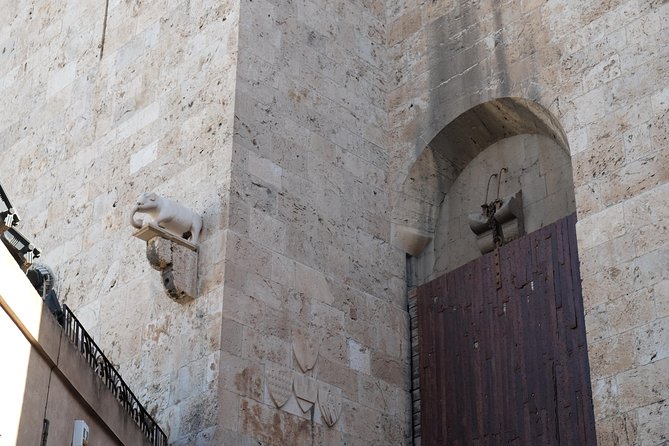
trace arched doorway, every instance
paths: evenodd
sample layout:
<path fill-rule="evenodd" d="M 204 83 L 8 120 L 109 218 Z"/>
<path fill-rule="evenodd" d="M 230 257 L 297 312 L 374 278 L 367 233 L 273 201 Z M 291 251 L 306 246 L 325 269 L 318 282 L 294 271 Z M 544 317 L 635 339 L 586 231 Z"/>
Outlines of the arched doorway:
<path fill-rule="evenodd" d="M 409 173 L 393 215 L 393 240 L 409 254 L 407 261 L 414 336 L 419 352 L 414 352 L 414 383 L 419 382 L 414 407 L 421 407 L 414 421 L 423 445 L 452 444 L 595 444 L 595 433 L 575 234 L 574 195 L 568 146 L 560 126 L 544 108 L 537 104 L 520 98 L 503 98 L 474 107 L 451 122 L 426 146 Z M 482 211 L 481 205 L 499 199 L 499 203 L 513 196 L 516 204 L 511 226 L 507 226 L 505 243 L 486 254 L 484 235 L 473 230 L 472 215 Z"/>

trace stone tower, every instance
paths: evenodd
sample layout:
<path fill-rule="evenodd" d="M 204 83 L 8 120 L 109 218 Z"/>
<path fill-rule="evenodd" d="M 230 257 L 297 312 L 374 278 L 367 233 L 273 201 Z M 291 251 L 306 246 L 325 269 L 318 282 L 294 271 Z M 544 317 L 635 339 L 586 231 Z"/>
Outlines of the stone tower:
<path fill-rule="evenodd" d="M 667 436 L 669 356 L 667 213 L 669 78 L 668 54 L 669 4 L 659 0 L 449 1 L 333 0 L 111 0 L 58 2 L 39 0 L 3 3 L 0 9 L 0 114 L 0 180 L 23 211 L 24 231 L 32 236 L 58 278 L 59 296 L 75 311 L 176 445 L 313 444 L 410 444 L 412 440 L 411 348 L 406 289 L 473 257 L 453 222 L 472 209 L 467 193 L 484 186 L 491 160 L 508 159 L 517 172 L 508 179 L 536 195 L 528 216 L 536 227 L 576 210 L 595 413 L 600 444 L 659 444 Z M 169 299 L 127 221 L 136 196 L 149 190 L 174 199 L 203 215 L 197 271 L 197 299 L 182 304 Z"/>

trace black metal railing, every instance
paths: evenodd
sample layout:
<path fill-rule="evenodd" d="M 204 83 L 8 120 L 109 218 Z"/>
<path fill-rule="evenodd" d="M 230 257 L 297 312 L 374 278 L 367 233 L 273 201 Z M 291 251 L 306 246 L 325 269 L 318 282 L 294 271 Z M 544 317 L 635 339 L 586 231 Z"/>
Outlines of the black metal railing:
<path fill-rule="evenodd" d="M 92 369 L 111 391 L 123 407 L 148 438 L 153 446 L 168 446 L 167 436 L 135 396 L 118 372 L 86 331 L 67 305 L 63 305 L 64 319 L 64 329 L 71 342 L 77 347 Z"/>

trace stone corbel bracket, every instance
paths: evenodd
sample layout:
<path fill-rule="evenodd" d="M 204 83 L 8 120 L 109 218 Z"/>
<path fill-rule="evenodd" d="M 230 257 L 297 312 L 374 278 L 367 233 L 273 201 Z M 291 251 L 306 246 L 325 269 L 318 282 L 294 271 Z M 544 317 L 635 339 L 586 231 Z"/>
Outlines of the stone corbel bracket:
<path fill-rule="evenodd" d="M 152 223 L 147 223 L 132 235 L 147 242 L 147 258 L 154 269 L 160 272 L 163 285 L 170 298 L 179 303 L 185 303 L 197 297 L 198 246 Z"/>
<path fill-rule="evenodd" d="M 425 249 L 433 239 L 433 235 L 421 230 L 404 225 L 392 223 L 391 228 L 391 242 L 394 246 L 399 248 L 411 256 L 419 256 Z"/>

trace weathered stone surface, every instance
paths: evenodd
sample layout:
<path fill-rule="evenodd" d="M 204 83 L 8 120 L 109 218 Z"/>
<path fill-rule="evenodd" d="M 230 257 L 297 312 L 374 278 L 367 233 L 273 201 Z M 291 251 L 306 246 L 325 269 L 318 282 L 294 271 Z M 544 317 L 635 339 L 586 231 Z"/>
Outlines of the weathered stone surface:
<path fill-rule="evenodd" d="M 638 419 L 637 432 L 639 444 L 649 444 L 649 445 L 666 443 L 667 438 L 666 427 L 666 421 L 669 414 L 669 404 L 665 401 L 658 403 L 649 405 L 638 409 L 637 414 Z"/>
<path fill-rule="evenodd" d="M 171 241 L 158 237 L 152 237 L 147 243 L 146 249 L 147 255 L 147 259 L 152 268 L 159 271 L 163 270 L 173 263 L 172 246 Z"/>
<path fill-rule="evenodd" d="M 617 378 L 619 393 L 618 403 L 621 410 L 626 411 L 635 408 L 659 402 L 665 400 L 669 392 L 669 357 L 665 359 L 638 367 L 619 374 Z"/>
<path fill-rule="evenodd" d="M 633 332 L 627 332 L 615 337 L 610 337 L 598 342 L 592 343 L 589 347 L 589 354 L 592 379 L 597 380 L 603 378 L 607 378 L 630 369 L 636 365 L 636 359 L 635 338 Z"/>
<path fill-rule="evenodd" d="M 293 444 L 308 444 L 312 438 L 321 438 L 320 426 L 306 419 L 296 417 L 285 412 L 276 410 L 251 400 L 242 399 L 240 409 L 241 420 L 240 431 L 244 434 L 264 443 L 270 445 Z"/>
<path fill-rule="evenodd" d="M 598 444 L 625 445 L 631 445 L 638 444 L 638 420 L 635 412 L 629 412 L 624 414 L 598 421 L 597 438 Z"/>
<path fill-rule="evenodd" d="M 290 369 L 267 365 L 265 367 L 266 381 L 269 393 L 276 407 L 281 408 L 290 399 L 293 389 L 293 373 Z"/>
<path fill-rule="evenodd" d="M 48 263 L 60 278 L 65 302 L 78 312 L 134 388 L 151 400 L 160 422 L 174 424 L 170 440 L 173 444 L 251 444 L 404 444 L 409 435 L 409 365 L 405 286 L 469 260 L 469 242 L 460 217 L 480 205 L 488 175 L 504 164 L 512 171 L 501 187 L 524 191 L 526 217 L 536 228 L 576 209 L 588 335 L 596 373 L 592 386 L 609 383 L 594 399 L 601 444 L 658 444 L 667 434 L 659 386 L 666 375 L 662 328 L 669 313 L 667 277 L 668 83 L 666 36 L 669 26 L 669 4 L 658 1 L 482 1 L 442 2 L 308 0 L 299 4 L 280 0 L 221 2 L 110 2 L 104 45 L 100 42 L 104 10 L 81 2 L 57 9 L 52 2 L 7 4 L 0 39 L 1 144 L 3 180 Z M 165 298 L 119 211 L 134 201 L 136 190 L 152 190 L 204 210 L 197 299 L 181 306 Z M 310 327 L 326 335 L 311 377 L 343 391 L 342 418 L 331 428 L 277 408 L 264 396 L 265 365 L 270 361 L 298 372 L 291 345 L 293 330 Z M 406 278 L 406 251 L 393 246 L 393 224 L 435 235 L 419 265 L 430 273 Z M 153 391 L 153 383 L 176 383 L 168 399 Z M 218 419 L 231 411 L 221 402 L 230 402 L 240 413 L 229 425 Z M 191 373 L 194 363 L 209 367 L 204 377 Z"/>
<path fill-rule="evenodd" d="M 183 242 L 165 239 L 160 236 L 156 236 L 148 239 L 146 249 L 149 265 L 161 273 L 161 281 L 169 297 L 178 302 L 182 303 L 190 301 L 198 296 L 197 284 L 198 274 L 198 252 L 183 244 Z"/>
<path fill-rule="evenodd" d="M 635 333 L 637 341 L 637 360 L 639 364 L 646 364 L 663 360 L 669 357 L 669 318 L 665 317 L 646 325 L 636 328 Z"/>
<path fill-rule="evenodd" d="M 341 389 L 327 384 L 321 383 L 318 388 L 318 406 L 320 410 L 320 419 L 329 427 L 333 427 L 340 417 L 342 409 L 342 394 Z"/>
<path fill-rule="evenodd" d="M 309 330 L 304 331 L 300 330 L 295 330 L 293 337 L 293 350 L 294 356 L 299 367 L 305 373 L 312 369 L 315 365 L 318 358 L 318 355 L 321 342 L 321 336 L 318 332 Z"/>
<path fill-rule="evenodd" d="M 293 387 L 297 402 L 302 412 L 306 412 L 310 410 L 316 402 L 318 395 L 318 384 L 316 380 L 302 375 L 298 375 L 294 377 L 293 383 Z"/>

